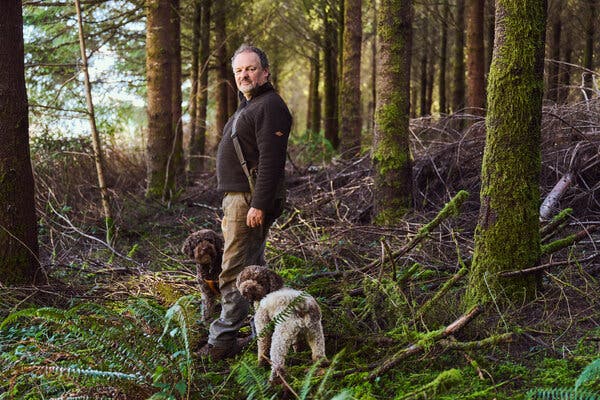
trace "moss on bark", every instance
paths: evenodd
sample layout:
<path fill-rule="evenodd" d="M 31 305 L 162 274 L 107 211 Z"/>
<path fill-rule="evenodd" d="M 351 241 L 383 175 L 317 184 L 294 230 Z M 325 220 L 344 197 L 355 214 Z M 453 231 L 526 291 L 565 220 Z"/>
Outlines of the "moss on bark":
<path fill-rule="evenodd" d="M 497 2 L 496 40 L 488 87 L 488 112 L 486 120 L 487 135 L 482 168 L 481 208 L 475 235 L 475 250 L 466 301 L 467 306 L 492 299 L 511 300 L 534 295 L 536 287 L 536 276 L 501 279 L 499 275 L 503 271 L 527 268 L 536 265 L 541 253 L 539 229 L 539 180 L 541 164 L 540 141 L 541 106 L 543 86 L 543 55 L 546 12 L 545 2 L 541 0 L 501 0 Z"/>
<path fill-rule="evenodd" d="M 412 35 L 411 27 L 412 19 L 412 2 L 408 0 L 384 0 L 380 5 L 378 19 L 378 55 L 380 63 L 378 68 L 377 87 L 377 102 L 375 114 L 375 127 L 372 154 L 374 181 L 374 222 L 383 225 L 390 225 L 398 222 L 412 206 L 412 163 L 409 146 L 410 66 Z"/>

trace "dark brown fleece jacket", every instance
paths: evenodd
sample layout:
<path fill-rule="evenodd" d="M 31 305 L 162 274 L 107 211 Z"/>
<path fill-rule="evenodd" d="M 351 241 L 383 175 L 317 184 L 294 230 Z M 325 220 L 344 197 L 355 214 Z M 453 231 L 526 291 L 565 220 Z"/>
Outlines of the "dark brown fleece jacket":
<path fill-rule="evenodd" d="M 268 82 L 257 88 L 250 101 L 242 99 L 236 113 L 242 113 L 238 119 L 236 129 L 240 144 L 249 169 L 257 168 L 257 176 L 251 206 L 269 213 L 273 210 L 277 190 L 284 178 L 287 144 L 292 122 L 292 117 L 285 103 L 272 87 L 271 83 Z M 234 116 L 232 116 L 225 125 L 221 141 L 218 147 L 217 156 L 217 168 L 218 190 L 222 192 L 250 192 L 250 188 L 235 151 L 231 135 Z"/>

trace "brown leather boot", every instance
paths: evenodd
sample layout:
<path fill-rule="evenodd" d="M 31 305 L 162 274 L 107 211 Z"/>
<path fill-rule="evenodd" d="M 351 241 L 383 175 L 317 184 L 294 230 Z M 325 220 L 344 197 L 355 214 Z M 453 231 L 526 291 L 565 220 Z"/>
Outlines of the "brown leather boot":
<path fill-rule="evenodd" d="M 208 359 L 211 361 L 218 361 L 234 357 L 242 351 L 251 343 L 252 339 L 250 336 L 242 338 L 238 338 L 231 346 L 223 347 L 218 347 L 213 345 L 209 343 L 205 344 L 197 353 L 199 357 Z"/>

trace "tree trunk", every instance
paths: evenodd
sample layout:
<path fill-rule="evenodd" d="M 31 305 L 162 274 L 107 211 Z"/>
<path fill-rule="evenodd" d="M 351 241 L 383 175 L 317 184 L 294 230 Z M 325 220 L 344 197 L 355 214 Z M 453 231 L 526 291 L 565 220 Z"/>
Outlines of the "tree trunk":
<path fill-rule="evenodd" d="M 420 69 L 420 94 L 419 98 L 420 102 L 420 106 L 419 108 L 421 117 L 428 115 L 426 108 L 427 77 L 427 70 L 428 60 L 427 56 L 428 50 L 427 39 L 429 34 L 428 31 L 428 19 L 426 14 L 423 18 L 423 39 L 424 43 L 421 48 Z"/>
<path fill-rule="evenodd" d="M 171 107 L 172 111 L 173 141 L 167 167 L 167 177 L 168 181 L 167 186 L 173 190 L 177 183 L 181 183 L 184 176 L 185 166 L 183 154 L 183 135 L 182 112 L 182 101 L 181 38 L 180 0 L 171 0 L 171 16 L 170 27 L 172 31 L 171 35 L 173 39 L 173 51 L 172 86 L 172 102 Z M 174 194 L 166 192 L 162 195 L 165 200 L 171 199 Z"/>
<path fill-rule="evenodd" d="M 433 102 L 433 96 L 434 80 L 436 65 L 436 57 L 434 57 L 433 46 L 437 39 L 437 31 L 434 30 L 431 35 L 427 40 L 428 54 L 427 76 L 426 95 L 426 115 L 431 115 L 432 106 Z"/>
<path fill-rule="evenodd" d="M 102 206 L 104 214 L 106 231 L 106 242 L 111 246 L 114 238 L 114 222 L 111 209 L 109 196 L 105 181 L 104 172 L 104 160 L 100 138 L 96 123 L 94 105 L 92 99 L 92 90 L 89 76 L 88 65 L 88 60 L 84 35 L 81 8 L 79 0 L 75 0 L 75 4 L 78 24 L 78 32 L 82 65 L 82 69 L 84 76 L 84 80 L 87 108 L 91 131 L 95 165 L 100 193 Z"/>
<path fill-rule="evenodd" d="M 197 130 L 198 124 L 197 118 L 198 110 L 198 88 L 199 84 L 198 80 L 199 70 L 199 53 L 201 29 L 202 5 L 202 0 L 194 0 L 194 7 L 192 27 L 191 69 L 191 83 L 189 108 L 190 122 L 190 136 L 188 152 L 187 167 L 186 169 L 188 173 L 193 172 L 194 165 L 192 159 L 196 155 L 193 151 L 193 145 L 198 134 Z"/>
<path fill-rule="evenodd" d="M 439 110 L 440 114 L 447 114 L 446 93 L 446 73 L 448 53 L 447 47 L 448 41 L 448 31 L 449 5 L 448 0 L 443 0 L 442 7 L 442 11 L 443 19 L 441 29 L 440 61 L 438 93 L 439 101 Z"/>
<path fill-rule="evenodd" d="M 228 66 L 226 35 L 226 1 L 216 1 L 215 15 L 216 43 L 217 76 L 216 95 L 216 126 L 217 138 L 220 139 L 225 125 L 228 118 L 228 76 L 231 72 Z"/>
<path fill-rule="evenodd" d="M 188 167 L 189 173 L 192 175 L 203 170 L 204 165 L 203 158 L 205 151 L 207 125 L 206 121 L 207 117 L 208 93 L 208 77 L 210 49 L 210 21 L 212 0 L 201 0 L 201 12 L 199 46 L 199 63 L 197 99 L 198 109 L 194 116 L 195 119 L 196 133 L 190 143 L 190 155 Z"/>
<path fill-rule="evenodd" d="M 312 56 L 309 60 L 310 67 L 309 76 L 309 89 L 307 101 L 306 127 L 307 135 L 311 135 L 314 131 L 313 124 L 313 108 L 314 104 L 313 97 L 315 93 L 315 62 Z"/>
<path fill-rule="evenodd" d="M 376 224 L 387 225 L 397 223 L 412 206 L 412 163 L 409 146 L 410 81 L 413 12 L 411 0 L 382 0 L 379 8 L 377 32 L 379 68 L 377 79 L 377 100 L 375 118 L 375 132 L 373 140 L 372 158 L 374 178 L 374 220 Z"/>
<path fill-rule="evenodd" d="M 508 299 L 520 302 L 534 294 L 537 282 L 536 276 L 525 276 L 517 278 L 501 278 L 499 274 L 506 271 L 528 268 L 536 264 L 540 258 L 539 209 L 540 197 L 539 184 L 541 165 L 541 110 L 543 91 L 543 66 L 546 14 L 546 0 L 498 0 L 496 4 L 496 34 L 494 54 L 489 80 L 488 107 L 486 122 L 487 133 L 483 159 L 480 197 L 481 205 L 475 236 L 475 246 L 469 284 L 467 288 L 466 306 L 491 300 L 501 303 Z"/>
<path fill-rule="evenodd" d="M 572 51 L 573 53 L 572 41 L 569 33 L 567 30 L 566 35 L 564 42 L 564 48 L 563 59 L 564 63 L 560 65 L 559 72 L 559 92 L 557 100 L 559 103 L 563 103 L 567 101 L 570 93 L 570 71 L 572 59 Z"/>
<path fill-rule="evenodd" d="M 484 76 L 485 70 L 484 33 L 484 16 L 485 4 L 484 0 L 467 0 L 467 105 L 470 109 L 469 112 L 479 115 L 484 115 L 485 99 L 485 80 Z"/>
<path fill-rule="evenodd" d="M 560 62 L 561 36 L 562 27 L 561 14 L 563 5 L 562 1 L 556 1 L 553 8 L 551 17 L 551 22 L 550 26 L 551 30 L 549 48 L 549 55 L 550 61 L 548 67 L 548 78 L 547 99 L 555 102 L 558 100 L 559 72 L 560 67 L 559 62 Z"/>
<path fill-rule="evenodd" d="M 313 60 L 314 64 L 314 78 L 312 84 L 311 104 L 312 114 L 311 113 L 312 122 L 311 120 L 312 131 L 317 134 L 320 132 L 321 128 L 321 100 L 319 95 L 320 73 L 320 62 L 319 58 L 320 50 L 318 46 L 315 48 L 314 55 L 315 59 Z"/>
<path fill-rule="evenodd" d="M 456 25 L 453 61 L 453 83 L 452 106 L 452 112 L 457 112 L 464 108 L 465 102 L 465 71 L 464 56 L 465 34 L 465 0 L 457 0 Z"/>
<path fill-rule="evenodd" d="M 173 89 L 172 78 L 173 63 L 175 58 L 172 31 L 170 27 L 171 11 L 171 0 L 147 0 L 146 56 L 148 133 L 146 150 L 147 178 L 146 196 L 150 198 L 161 198 L 170 193 L 172 188 L 167 185 L 173 182 L 168 180 L 167 169 L 168 160 L 172 150 L 174 135 L 173 129 L 172 94 Z"/>
<path fill-rule="evenodd" d="M 0 16 L 0 90 L 0 272 L 0 284 L 5 285 L 36 283 L 36 273 L 39 268 L 36 212 L 35 214 L 34 183 L 29 148 L 28 121 L 28 104 L 24 73 L 24 52 L 22 6 L 21 0 L 4 2 Z"/>
<path fill-rule="evenodd" d="M 486 16 L 487 26 L 487 35 L 486 58 L 485 68 L 486 74 L 486 87 L 487 85 L 487 79 L 491 65 L 492 60 L 494 43 L 495 27 L 495 0 L 487 0 L 486 6 L 487 6 Z"/>
<path fill-rule="evenodd" d="M 334 149 L 337 149 L 339 145 L 338 122 L 338 71 L 337 55 L 338 51 L 337 44 L 337 30 L 331 20 L 336 17 L 328 13 L 324 19 L 325 44 L 324 53 L 324 90 L 325 94 L 324 103 L 324 124 L 325 138 L 330 142 Z"/>
<path fill-rule="evenodd" d="M 596 18 L 596 0 L 587 0 L 587 17 L 585 35 L 585 45 L 583 59 L 583 65 L 586 70 L 584 77 L 584 84 L 586 95 L 586 99 L 590 99 L 594 95 L 593 80 L 593 70 L 594 66 L 593 59 L 594 42 Z"/>
<path fill-rule="evenodd" d="M 377 59 L 377 14 L 378 12 L 377 7 L 377 3 L 375 0 L 372 4 L 373 8 L 373 35 L 371 45 L 371 75 L 370 79 L 371 83 L 371 100 L 369 114 L 369 132 L 372 136 L 374 133 L 374 119 L 375 111 L 376 97 Z"/>
<path fill-rule="evenodd" d="M 345 0 L 345 5 L 343 51 L 342 76 L 340 93 L 341 133 L 341 154 L 343 158 L 351 159 L 360 152 L 362 124 L 361 113 L 362 106 L 361 99 L 360 77 L 362 32 L 362 0 Z"/>

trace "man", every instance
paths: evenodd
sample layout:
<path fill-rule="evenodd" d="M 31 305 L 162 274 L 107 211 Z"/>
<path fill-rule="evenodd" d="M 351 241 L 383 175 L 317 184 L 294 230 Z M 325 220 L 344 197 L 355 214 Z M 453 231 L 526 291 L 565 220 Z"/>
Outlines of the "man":
<path fill-rule="evenodd" d="M 219 277 L 222 310 L 219 318 L 211 323 L 208 342 L 200 351 L 200 355 L 210 357 L 213 361 L 235 356 L 247 341 L 237 339 L 237 332 L 244 323 L 249 311 L 249 304 L 240 294 L 235 285 L 236 278 L 243 268 L 249 265 L 264 265 L 264 250 L 268 229 L 281 211 L 284 174 L 288 136 L 291 128 L 292 118 L 287 106 L 271 85 L 268 59 L 263 51 L 253 46 L 243 45 L 232 56 L 232 65 L 240 100 L 238 109 L 225 126 L 217 154 L 217 168 L 218 190 L 224 193 L 222 229 L 224 240 L 222 271 Z M 243 159 L 247 162 L 248 176 L 244 171 L 232 137 L 232 130 L 238 138 Z"/>

